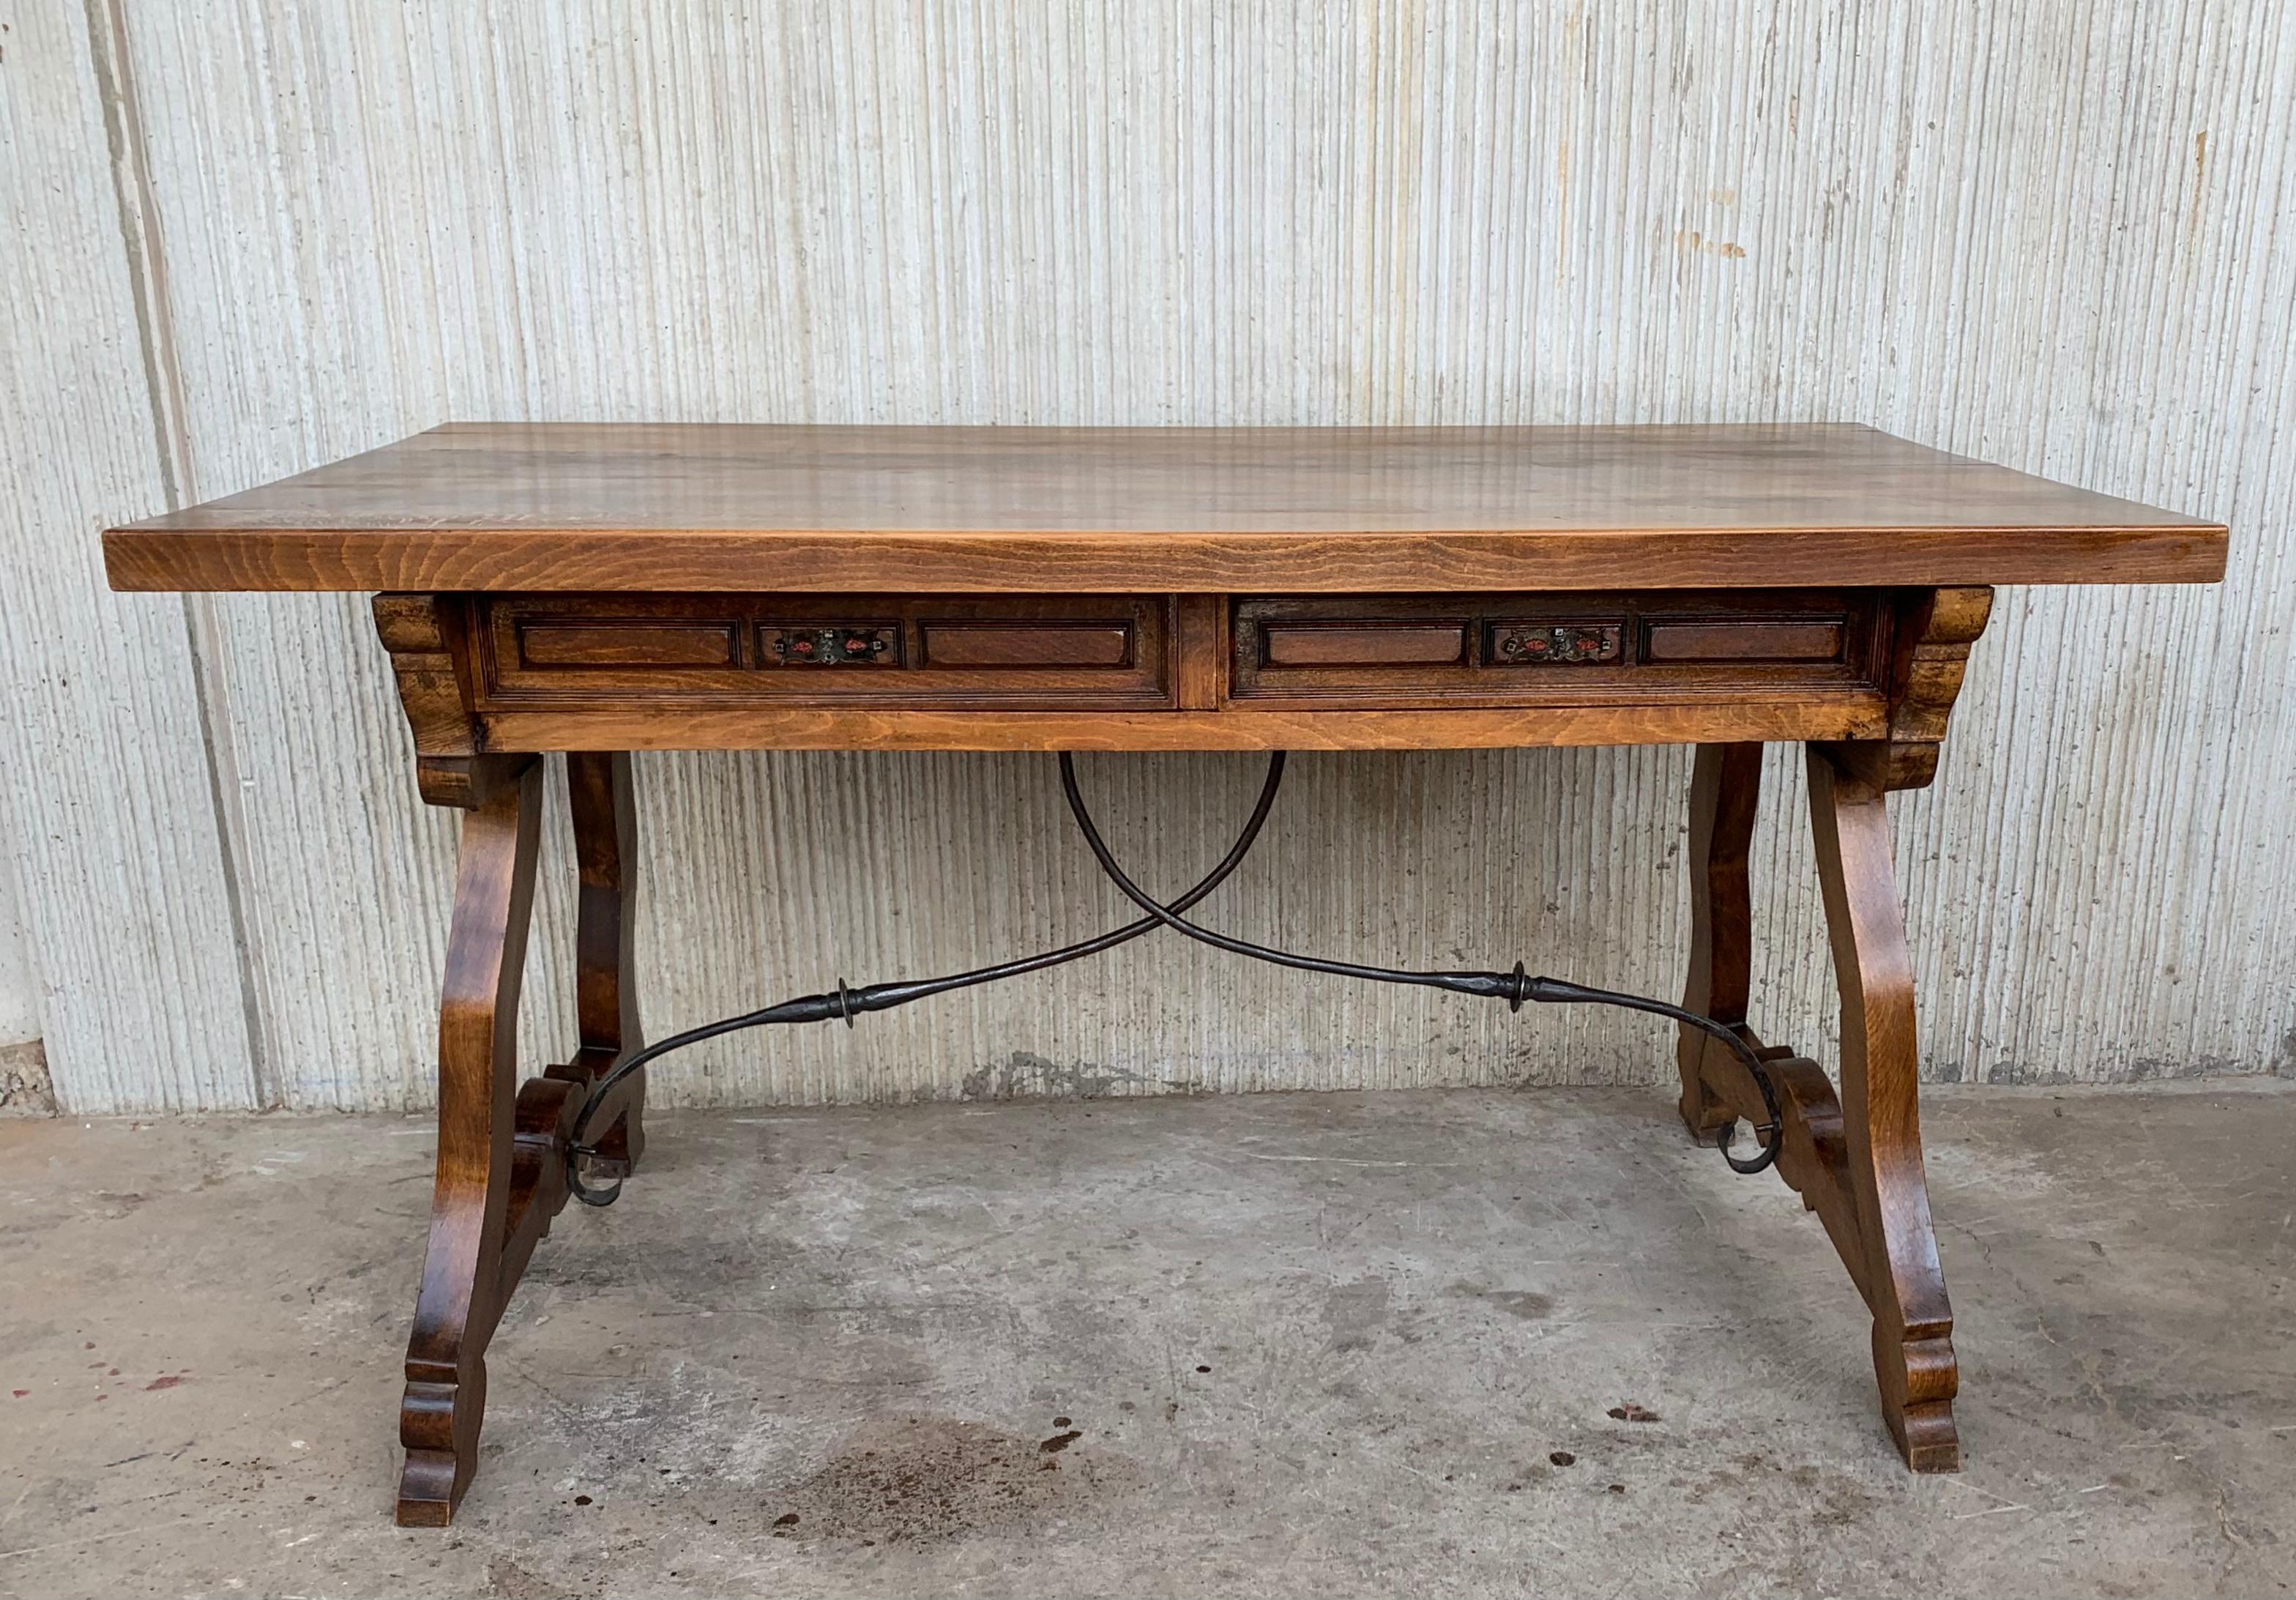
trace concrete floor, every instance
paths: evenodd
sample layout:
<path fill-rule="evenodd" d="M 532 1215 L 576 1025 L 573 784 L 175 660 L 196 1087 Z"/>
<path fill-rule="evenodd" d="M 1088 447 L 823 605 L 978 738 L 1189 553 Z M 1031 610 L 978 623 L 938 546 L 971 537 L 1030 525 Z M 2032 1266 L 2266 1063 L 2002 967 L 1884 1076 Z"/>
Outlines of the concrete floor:
<path fill-rule="evenodd" d="M 1915 1480 L 1897 1465 L 1875 1415 L 1862 1309 L 1816 1224 L 1774 1178 L 1740 1179 L 1684 1140 L 1660 1091 L 1441 1092 L 660 1116 L 642 1178 L 611 1212 L 569 1211 L 540 1250 L 496 1342 L 483 1472 L 452 1531 L 390 1526 L 399 1359 L 428 1203 L 428 1127 L 384 1118 L 0 1126 L 0 1590 L 12 1595 L 1326 1594 L 2283 1594 L 2296 1581 L 2295 1084 L 2218 1083 L 2169 1093 L 1943 1089 L 1930 1103 L 1932 1193 L 1958 1317 L 1964 1473 Z"/>

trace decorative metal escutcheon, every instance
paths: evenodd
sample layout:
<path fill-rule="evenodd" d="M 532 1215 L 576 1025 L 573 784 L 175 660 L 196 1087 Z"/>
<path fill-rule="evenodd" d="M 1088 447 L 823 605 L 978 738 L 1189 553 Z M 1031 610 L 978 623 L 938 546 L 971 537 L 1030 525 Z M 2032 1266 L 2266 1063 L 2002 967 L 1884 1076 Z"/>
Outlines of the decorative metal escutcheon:
<path fill-rule="evenodd" d="M 1620 659 L 1623 626 L 1616 623 L 1571 623 L 1568 624 L 1497 624 L 1491 627 L 1486 661 L 1497 665 L 1560 664 L 1594 664 L 1615 662 Z"/>
<path fill-rule="evenodd" d="M 767 628 L 760 630 L 760 642 L 765 660 L 771 665 L 898 665 L 899 659 L 899 630 L 897 627 L 858 626 L 840 628 Z"/>

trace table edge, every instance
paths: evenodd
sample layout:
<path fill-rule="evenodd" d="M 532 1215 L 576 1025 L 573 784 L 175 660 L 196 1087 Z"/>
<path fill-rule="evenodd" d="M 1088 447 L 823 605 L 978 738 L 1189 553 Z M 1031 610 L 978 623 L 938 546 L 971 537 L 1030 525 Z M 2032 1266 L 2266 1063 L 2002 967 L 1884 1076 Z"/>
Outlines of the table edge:
<path fill-rule="evenodd" d="M 119 592 L 830 592 L 886 589 L 955 592 L 1300 593 L 1685 587 L 2210 583 L 2224 578 L 2230 551 L 2227 524 L 2178 519 L 2119 525 L 1926 525 L 1742 529 L 1493 529 L 1282 533 L 963 531 L 857 535 L 848 530 L 513 529 L 200 529 L 113 527 L 102 536 L 107 580 Z"/>

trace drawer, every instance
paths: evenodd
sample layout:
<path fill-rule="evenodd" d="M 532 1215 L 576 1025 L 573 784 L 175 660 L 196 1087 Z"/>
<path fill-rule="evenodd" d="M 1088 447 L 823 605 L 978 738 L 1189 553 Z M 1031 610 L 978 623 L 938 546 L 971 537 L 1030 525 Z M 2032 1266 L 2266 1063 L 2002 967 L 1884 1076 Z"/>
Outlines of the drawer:
<path fill-rule="evenodd" d="M 1228 687 L 1231 699 L 1348 709 L 1595 703 L 1623 697 L 1693 700 L 1737 693 L 1879 690 L 1887 644 L 1887 595 L 1879 590 L 1769 590 L 1722 593 L 1498 593 L 1457 595 L 1254 596 L 1233 602 Z"/>
<path fill-rule="evenodd" d="M 1134 709 L 1170 705 L 1171 602 L 1168 596 L 722 595 L 630 596 L 537 595 L 480 600 L 476 636 L 480 710 L 655 700 L 666 704 L 750 701 L 796 706 L 991 708 L 1023 703 L 1048 707 Z"/>

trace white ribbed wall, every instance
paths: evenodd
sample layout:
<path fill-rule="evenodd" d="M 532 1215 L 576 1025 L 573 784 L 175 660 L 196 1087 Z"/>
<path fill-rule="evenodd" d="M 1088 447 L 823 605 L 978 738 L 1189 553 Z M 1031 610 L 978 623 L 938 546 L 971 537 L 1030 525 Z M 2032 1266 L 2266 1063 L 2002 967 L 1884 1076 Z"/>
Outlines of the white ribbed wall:
<path fill-rule="evenodd" d="M 2007 1079 L 2296 1069 L 2296 18 L 2268 0 L 1358 5 L 1300 9 L 1213 4 L 426 6 L 30 0 L 0 55 L 6 283 L 7 769 L 0 781 L 59 1094 L 75 1110 L 422 1103 L 451 863 L 450 824 L 414 800 L 406 733 L 360 599 L 110 597 L 96 586 L 93 529 L 181 500 L 215 496 L 452 418 L 1294 423 L 1842 419 L 2234 524 L 2232 575 L 2220 590 L 2009 591 L 1980 646 L 1937 790 L 1900 800 L 1898 833 L 1932 1073 Z M 1046 758 L 643 757 L 644 1006 L 657 1031 L 832 981 L 923 973 L 1080 933 L 1119 914 L 1071 837 Z M 744 1103 L 1188 1086 L 1218 1088 L 1652 1079 L 1667 1040 L 1638 1020 L 1530 1014 L 1248 969 L 1159 939 L 1095 964 L 880 1018 L 697 1050 L 656 1079 L 668 1100 Z M 1666 994 L 1681 981 L 1684 751 L 1301 758 L 1267 848 L 1212 904 L 1225 924 L 1373 957 L 1510 964 Z M 1763 1032 L 1815 1049 L 1832 1022 L 1797 762 L 1778 751 L 1761 863 Z M 1123 848 L 1160 884 L 1191 878 L 1250 803 L 1250 760 L 1184 757 L 1089 762 Z M 564 855 L 541 901 L 528 1034 L 537 1051 L 565 1046 Z"/>

